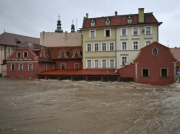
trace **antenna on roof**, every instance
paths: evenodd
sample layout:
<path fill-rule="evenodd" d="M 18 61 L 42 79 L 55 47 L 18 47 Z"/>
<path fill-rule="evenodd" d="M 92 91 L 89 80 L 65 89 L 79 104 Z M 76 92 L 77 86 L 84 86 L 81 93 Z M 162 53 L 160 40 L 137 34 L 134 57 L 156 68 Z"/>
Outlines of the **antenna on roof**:
<path fill-rule="evenodd" d="M 76 31 L 78 31 L 78 27 L 77 18 L 76 19 Z"/>
<path fill-rule="evenodd" d="M 167 40 L 167 44 L 169 48 L 169 40 Z"/>

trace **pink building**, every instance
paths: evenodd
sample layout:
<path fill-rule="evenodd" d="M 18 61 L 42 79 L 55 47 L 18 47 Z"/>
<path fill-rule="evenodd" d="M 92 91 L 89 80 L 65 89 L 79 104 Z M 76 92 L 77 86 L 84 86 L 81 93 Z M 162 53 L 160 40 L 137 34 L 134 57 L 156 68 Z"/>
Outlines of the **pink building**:
<path fill-rule="evenodd" d="M 55 64 L 50 58 L 50 56 L 47 48 L 37 44 L 28 42 L 26 42 L 22 44 L 15 50 L 13 52 L 9 57 L 7 60 L 7 77 L 24 78 L 37 78 L 37 75 L 39 72 L 51 70 L 55 68 Z"/>

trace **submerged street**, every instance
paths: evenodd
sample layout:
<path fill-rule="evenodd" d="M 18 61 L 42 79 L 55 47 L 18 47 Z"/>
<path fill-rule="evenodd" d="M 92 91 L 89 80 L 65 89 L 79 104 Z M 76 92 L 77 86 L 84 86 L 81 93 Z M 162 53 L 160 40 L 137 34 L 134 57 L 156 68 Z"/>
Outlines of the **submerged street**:
<path fill-rule="evenodd" d="M 64 80 L 62 81 L 54 80 L 32 80 L 12 79 L 0 78 L 0 133 L 3 134 L 75 134 L 180 134 L 180 83 L 176 83 L 172 85 L 163 87 L 139 84 L 135 83 L 105 82 L 75 81 Z"/>

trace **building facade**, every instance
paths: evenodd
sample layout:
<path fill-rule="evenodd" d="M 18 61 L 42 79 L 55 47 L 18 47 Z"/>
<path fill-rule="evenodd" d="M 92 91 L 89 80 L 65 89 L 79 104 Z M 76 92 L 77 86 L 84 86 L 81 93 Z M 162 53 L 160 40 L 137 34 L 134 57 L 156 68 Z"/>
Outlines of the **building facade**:
<path fill-rule="evenodd" d="M 0 36 L 0 76 L 6 76 L 6 71 L 7 73 L 6 67 L 7 69 L 6 65 L 6 61 L 8 60 L 8 58 L 17 47 L 21 44 L 27 41 L 28 41 L 39 44 L 40 41 L 39 38 L 30 37 L 16 34 L 4 32 Z"/>
<path fill-rule="evenodd" d="M 118 69 L 118 73 L 120 74 L 121 78 L 132 78 L 135 82 L 139 83 L 157 85 L 161 85 L 161 86 L 174 83 L 176 80 L 176 65 L 178 60 L 174 58 L 174 57 L 169 48 L 157 42 L 154 42 L 149 45 L 141 49 L 139 53 L 137 58 L 135 59 L 133 63 L 122 68 Z"/>
<path fill-rule="evenodd" d="M 44 51 L 46 50 L 46 48 L 40 45 L 28 42 L 26 42 L 17 47 L 9 57 L 7 60 L 7 77 L 20 78 L 38 78 L 37 75 L 39 72 L 46 71 L 50 70 L 55 69 L 55 63 L 52 61 L 51 60 L 48 51 Z"/>
<path fill-rule="evenodd" d="M 121 15 L 117 15 L 116 11 L 114 16 L 110 16 L 94 18 L 88 18 L 88 14 L 84 17 L 83 26 L 81 30 L 83 37 L 83 68 L 112 68 L 117 69 L 125 66 L 126 65 L 130 64 L 137 55 L 140 49 L 154 41 L 158 41 L 158 34 L 159 36 L 158 28 L 161 23 L 154 17 L 153 13 L 144 13 L 144 8 L 139 8 L 138 14 Z"/>

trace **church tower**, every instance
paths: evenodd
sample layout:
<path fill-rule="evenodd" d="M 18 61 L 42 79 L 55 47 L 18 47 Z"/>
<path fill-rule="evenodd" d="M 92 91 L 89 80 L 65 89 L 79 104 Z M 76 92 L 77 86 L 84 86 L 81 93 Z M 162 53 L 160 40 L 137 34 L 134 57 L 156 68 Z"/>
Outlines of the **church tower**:
<path fill-rule="evenodd" d="M 72 19 L 71 31 L 71 33 L 75 33 L 75 26 L 73 21 Z"/>
<path fill-rule="evenodd" d="M 57 29 L 54 31 L 57 33 L 63 33 L 63 29 L 62 31 L 61 27 L 60 14 L 58 17 L 57 25 Z"/>

